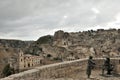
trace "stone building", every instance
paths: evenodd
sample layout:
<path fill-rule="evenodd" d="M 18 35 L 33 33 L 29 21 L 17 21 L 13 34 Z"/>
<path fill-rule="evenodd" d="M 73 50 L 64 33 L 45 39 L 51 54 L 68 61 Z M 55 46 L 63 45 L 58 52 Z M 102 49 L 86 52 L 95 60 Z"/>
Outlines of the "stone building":
<path fill-rule="evenodd" d="M 11 57 L 8 61 L 8 62 L 10 65 L 10 66 L 16 70 L 23 71 L 21 70 L 26 70 L 32 68 L 36 66 L 39 66 L 41 63 L 42 58 L 39 56 L 32 55 L 28 54 L 24 54 L 23 51 L 19 50 L 18 55 L 17 57 Z"/>
<path fill-rule="evenodd" d="M 39 56 L 32 55 L 28 54 L 24 54 L 21 50 L 19 53 L 18 60 L 18 66 L 19 70 L 29 69 L 30 68 L 40 65 L 41 63 L 42 58 Z"/>

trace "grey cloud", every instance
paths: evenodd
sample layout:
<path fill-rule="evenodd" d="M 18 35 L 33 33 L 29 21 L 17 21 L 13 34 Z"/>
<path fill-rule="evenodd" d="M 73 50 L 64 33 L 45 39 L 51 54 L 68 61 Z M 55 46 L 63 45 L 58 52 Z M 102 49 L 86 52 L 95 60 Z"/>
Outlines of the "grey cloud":
<path fill-rule="evenodd" d="M 0 0 L 0 35 L 4 35 L 15 38 L 25 39 L 36 39 L 42 35 L 49 34 L 55 30 L 60 29 L 68 29 L 72 27 L 74 25 L 89 25 L 87 26 L 80 26 L 79 29 L 82 30 L 80 29 L 84 30 L 92 26 L 99 25 L 104 25 L 108 23 L 116 20 L 115 17 L 119 12 L 120 10 L 119 5 L 120 1 L 118 0 L 112 1 L 114 0 Z M 94 8 L 100 12 L 98 13 L 96 13 L 91 9 Z M 73 30 L 77 31 L 77 27 L 75 27 L 76 29 Z M 65 15 L 66 17 L 66 18 L 64 17 Z M 33 37 L 34 35 L 34 38 Z"/>

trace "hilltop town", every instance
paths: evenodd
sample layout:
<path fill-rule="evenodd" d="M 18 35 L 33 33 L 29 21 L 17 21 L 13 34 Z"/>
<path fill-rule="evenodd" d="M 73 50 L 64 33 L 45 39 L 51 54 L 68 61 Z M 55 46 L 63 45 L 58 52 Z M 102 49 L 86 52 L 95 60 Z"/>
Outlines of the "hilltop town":
<path fill-rule="evenodd" d="M 16 70 L 19 69 L 19 71 L 30 69 L 36 66 L 39 66 L 53 63 L 66 61 L 79 59 L 86 58 L 91 55 L 95 57 L 102 57 L 106 56 L 113 57 L 119 57 L 120 55 L 120 29 L 112 29 L 106 30 L 102 29 L 98 29 L 97 31 L 92 30 L 80 32 L 70 32 L 70 33 L 62 31 L 63 30 L 56 31 L 54 35 L 48 35 L 41 37 L 36 41 L 29 41 L 13 40 L 9 40 L 1 39 L 0 42 L 0 68 L 2 72 L 2 70 L 6 64 L 12 64 L 10 65 L 16 69 Z"/>

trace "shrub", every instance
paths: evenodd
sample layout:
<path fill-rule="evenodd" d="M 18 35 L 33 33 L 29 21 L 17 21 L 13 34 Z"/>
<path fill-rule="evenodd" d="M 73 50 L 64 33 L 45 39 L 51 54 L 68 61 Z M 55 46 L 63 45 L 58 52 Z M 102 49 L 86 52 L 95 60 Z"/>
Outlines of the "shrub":
<path fill-rule="evenodd" d="M 53 41 L 53 37 L 49 35 L 41 37 L 37 40 L 37 44 L 42 44 L 51 43 Z"/>
<path fill-rule="evenodd" d="M 4 68 L 2 72 L 3 77 L 6 77 L 14 73 L 14 69 L 10 67 L 10 64 L 7 64 Z"/>

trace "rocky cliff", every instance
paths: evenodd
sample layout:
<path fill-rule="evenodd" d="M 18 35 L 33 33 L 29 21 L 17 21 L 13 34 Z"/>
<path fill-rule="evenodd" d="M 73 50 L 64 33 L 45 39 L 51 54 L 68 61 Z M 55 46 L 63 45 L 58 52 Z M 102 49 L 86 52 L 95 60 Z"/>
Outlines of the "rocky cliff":
<path fill-rule="evenodd" d="M 120 29 L 116 30 L 117 29 L 112 29 L 106 30 L 100 29 L 96 31 L 91 30 L 91 31 L 78 32 L 74 33 L 68 33 L 61 31 L 56 32 L 54 36 L 55 36 L 54 38 L 54 42 L 52 43 L 56 46 L 60 46 L 63 47 L 67 49 L 67 51 L 69 51 L 75 55 L 72 55 L 79 58 L 84 57 L 85 57 L 89 55 L 92 55 L 97 57 L 101 57 L 105 55 L 112 56 L 118 56 L 120 53 Z"/>
<path fill-rule="evenodd" d="M 107 30 L 101 29 L 96 30 L 98 31 L 88 30 L 90 31 L 76 32 L 70 32 L 72 33 L 65 32 L 61 30 L 58 31 L 52 36 L 49 35 L 41 37 L 31 46 L 30 47 L 31 53 L 38 54 L 36 55 L 41 55 L 46 58 L 49 58 L 53 60 L 63 60 L 76 59 L 88 57 L 90 55 L 97 57 L 102 57 L 106 55 L 107 56 L 112 56 L 110 57 L 119 56 L 120 54 L 120 29 L 116 30 L 117 29 L 111 29 Z"/>
<path fill-rule="evenodd" d="M 92 30 L 80 32 L 70 32 L 72 33 L 65 32 L 61 30 L 57 31 L 53 36 L 49 35 L 48 35 L 41 37 L 36 41 L 28 41 L 12 40 L 8 40 L 0 39 L 0 65 L 4 65 L 1 63 L 6 63 L 7 59 L 10 57 L 14 57 L 17 55 L 18 51 L 17 49 L 22 49 L 26 55 L 27 54 L 38 55 L 44 58 L 43 64 L 54 63 L 52 62 L 63 61 L 77 59 L 89 57 L 87 56 L 91 55 L 95 57 L 102 57 L 106 55 L 112 57 L 116 56 L 120 56 L 120 29 L 112 29 L 106 30 L 102 29 L 98 29 L 97 31 Z"/>

